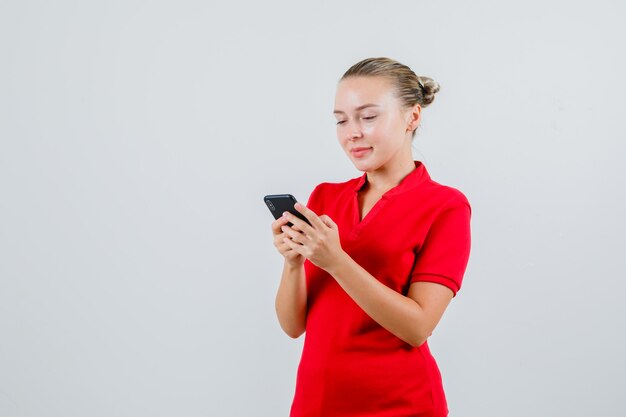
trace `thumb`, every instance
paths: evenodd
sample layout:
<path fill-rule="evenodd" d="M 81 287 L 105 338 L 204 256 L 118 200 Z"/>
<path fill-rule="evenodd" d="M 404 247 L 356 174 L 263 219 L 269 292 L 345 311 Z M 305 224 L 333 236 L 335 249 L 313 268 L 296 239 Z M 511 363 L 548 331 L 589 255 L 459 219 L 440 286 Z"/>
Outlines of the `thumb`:
<path fill-rule="evenodd" d="M 319 216 L 323 223 L 327 226 L 333 229 L 337 228 L 336 227 L 336 225 L 334 222 L 329 216 L 324 214 L 324 215 Z"/>

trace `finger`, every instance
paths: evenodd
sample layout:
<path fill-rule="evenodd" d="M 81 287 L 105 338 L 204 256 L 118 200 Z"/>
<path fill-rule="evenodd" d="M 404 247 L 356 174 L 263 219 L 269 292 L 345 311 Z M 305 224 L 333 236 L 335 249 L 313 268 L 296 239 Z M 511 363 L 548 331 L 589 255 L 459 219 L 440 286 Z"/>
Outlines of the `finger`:
<path fill-rule="evenodd" d="M 318 228 L 323 226 L 324 224 L 319 218 L 319 216 L 313 211 L 304 205 L 298 202 L 295 205 L 296 210 L 303 214 L 309 221 L 314 228 Z"/>
<path fill-rule="evenodd" d="M 276 235 L 273 243 L 276 248 L 280 250 L 284 244 L 283 240 L 285 236 L 286 237 L 284 233 L 281 233 Z"/>
<path fill-rule="evenodd" d="M 289 220 L 282 216 L 271 223 L 271 228 L 274 233 L 280 233 L 280 228 L 289 221 Z"/>
<path fill-rule="evenodd" d="M 329 216 L 324 214 L 324 215 L 319 216 L 323 223 L 327 225 L 329 227 L 333 229 L 337 228 L 336 227 L 336 225 L 334 222 Z"/>
<path fill-rule="evenodd" d="M 294 250 L 281 240 L 281 243 L 280 243 L 278 248 L 280 253 L 285 254 L 283 255 L 290 253 Z"/>
<path fill-rule="evenodd" d="M 285 218 L 285 224 L 281 226 L 281 230 L 283 226 L 284 227 L 289 227 L 293 230 L 298 231 L 296 232 L 301 232 L 301 231 L 297 226 L 292 223 L 290 226 L 289 221 L 289 220 Z"/>
<path fill-rule="evenodd" d="M 283 232 L 276 241 L 275 245 L 279 251 L 283 252 L 287 251 L 291 251 L 293 249 L 286 243 L 285 239 L 291 241 L 291 238 L 287 237 Z"/>
<path fill-rule="evenodd" d="M 313 224 L 316 224 L 311 220 L 317 221 L 318 227 L 322 227 L 319 225 L 324 225 L 319 220 L 314 212 L 310 211 L 307 218 L 311 224 L 310 224 L 293 214 L 289 212 L 284 212 L 283 215 L 294 225 L 300 229 L 306 234 L 314 228 Z"/>
<path fill-rule="evenodd" d="M 286 245 L 287 245 L 296 252 L 300 254 L 302 254 L 301 251 L 303 247 L 303 246 L 299 244 L 294 242 L 290 239 L 286 237 L 283 240 Z"/>
<path fill-rule="evenodd" d="M 292 227 L 286 226 L 282 226 L 281 229 L 286 235 L 292 238 L 292 240 L 297 241 L 295 242 L 301 243 L 302 239 L 306 237 L 302 232 L 298 231 L 294 231 Z"/>
<path fill-rule="evenodd" d="M 291 213 L 287 211 L 283 213 L 283 217 L 285 217 L 288 221 L 292 223 L 292 227 L 296 227 L 302 232 L 306 234 L 306 232 L 312 228 L 310 225 L 303 220 Z"/>

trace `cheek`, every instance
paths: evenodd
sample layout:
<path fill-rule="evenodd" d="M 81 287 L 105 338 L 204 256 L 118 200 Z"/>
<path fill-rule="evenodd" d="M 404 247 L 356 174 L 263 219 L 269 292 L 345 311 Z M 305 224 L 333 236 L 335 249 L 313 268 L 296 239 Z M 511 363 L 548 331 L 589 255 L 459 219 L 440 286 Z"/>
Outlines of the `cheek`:
<path fill-rule="evenodd" d="M 363 131 L 364 134 L 372 138 L 372 139 L 380 137 L 386 137 L 390 135 L 393 131 L 393 126 L 388 123 L 383 123 L 382 121 L 379 123 L 373 123 L 367 126 L 364 126 Z"/>
<path fill-rule="evenodd" d="M 338 140 L 342 145 L 347 143 L 351 132 L 343 126 L 339 126 L 336 130 L 336 136 Z"/>
<path fill-rule="evenodd" d="M 396 121 L 390 121 L 386 123 L 376 126 L 376 132 L 382 136 L 386 137 L 390 137 L 403 136 L 403 128 L 402 124 L 401 124 Z"/>
<path fill-rule="evenodd" d="M 362 132 L 367 135 L 373 135 L 378 131 L 381 129 L 376 125 L 374 124 L 368 124 L 370 125 L 366 125 L 362 128 Z"/>
<path fill-rule="evenodd" d="M 345 148 L 347 145 L 348 141 L 345 136 L 345 134 L 338 129 L 337 132 L 337 138 L 338 142 L 342 148 Z"/>

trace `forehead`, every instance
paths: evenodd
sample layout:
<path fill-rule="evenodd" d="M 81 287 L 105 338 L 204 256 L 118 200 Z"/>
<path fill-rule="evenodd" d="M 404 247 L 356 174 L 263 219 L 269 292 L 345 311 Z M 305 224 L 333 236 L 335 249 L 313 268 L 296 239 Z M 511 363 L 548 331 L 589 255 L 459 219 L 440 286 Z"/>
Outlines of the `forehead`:
<path fill-rule="evenodd" d="M 388 105 L 395 99 L 394 95 L 393 86 L 390 80 L 382 77 L 349 77 L 339 82 L 335 97 L 335 113 L 340 112 L 350 112 L 365 104 L 371 103 L 380 105 L 382 107 Z"/>

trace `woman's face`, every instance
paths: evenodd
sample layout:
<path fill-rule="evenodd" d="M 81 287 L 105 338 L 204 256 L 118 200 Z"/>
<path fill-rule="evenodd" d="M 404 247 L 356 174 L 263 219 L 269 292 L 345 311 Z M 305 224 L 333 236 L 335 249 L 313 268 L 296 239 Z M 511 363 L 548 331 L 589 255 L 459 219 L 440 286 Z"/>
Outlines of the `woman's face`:
<path fill-rule="evenodd" d="M 337 137 L 342 147 L 357 169 L 364 171 L 373 171 L 393 161 L 408 157 L 412 160 L 411 145 L 411 133 L 419 121 L 419 108 L 416 121 L 410 110 L 402 111 L 400 100 L 393 96 L 393 87 L 390 81 L 382 77 L 360 77 L 345 78 L 338 85 L 336 93 L 334 114 L 337 122 Z"/>

